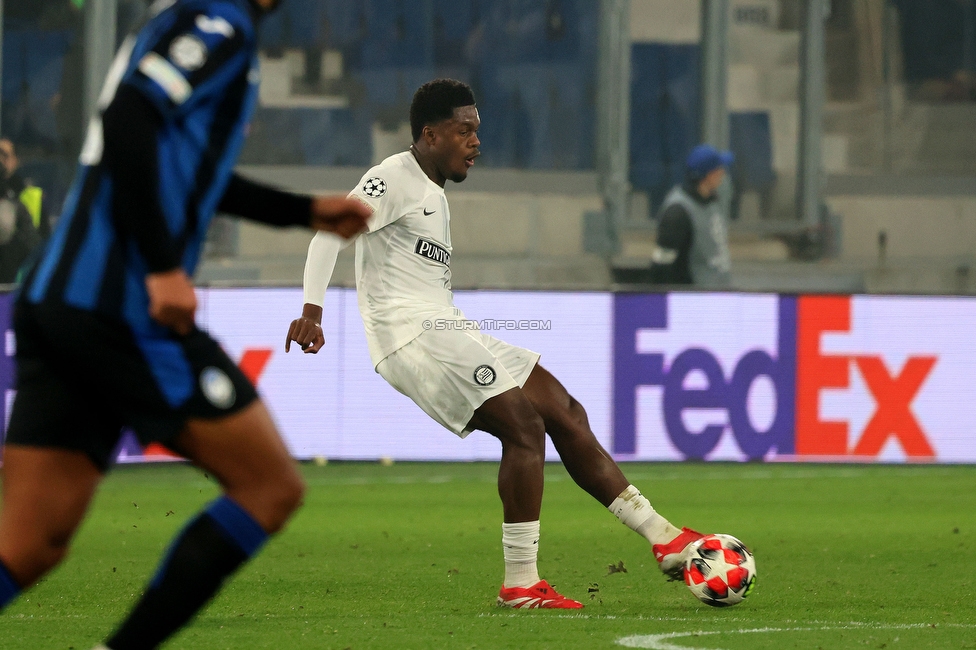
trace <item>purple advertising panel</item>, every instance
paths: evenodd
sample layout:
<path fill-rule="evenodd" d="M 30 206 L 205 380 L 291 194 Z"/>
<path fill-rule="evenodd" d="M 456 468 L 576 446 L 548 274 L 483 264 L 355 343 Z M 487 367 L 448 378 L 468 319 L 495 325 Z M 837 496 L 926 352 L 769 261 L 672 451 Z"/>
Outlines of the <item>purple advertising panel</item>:
<path fill-rule="evenodd" d="M 807 296 L 678 293 L 665 295 L 616 295 L 614 302 L 614 366 L 612 451 L 618 459 L 665 460 L 781 460 L 861 462 L 976 462 L 976 433 L 969 424 L 976 415 L 976 390 L 970 378 L 976 370 L 976 345 L 971 334 L 976 322 L 976 299 L 959 297 Z"/>
<path fill-rule="evenodd" d="M 317 355 L 308 355 L 293 347 L 288 355 L 282 348 L 289 323 L 301 310 L 302 294 L 299 290 L 265 289 L 207 290 L 201 319 L 235 360 L 262 355 L 265 361 L 257 378 L 257 386 L 269 406 L 293 454 L 298 458 L 369 459 L 388 457 L 403 460 L 497 460 L 500 456 L 500 444 L 489 435 L 479 431 L 462 440 L 436 423 L 407 398 L 388 385 L 372 368 L 354 290 L 335 289 L 327 291 L 323 322 L 326 345 Z M 469 319 L 478 321 L 483 332 L 541 353 L 541 363 L 555 374 L 586 407 L 603 443 L 609 446 L 610 334 L 607 324 L 612 299 L 609 294 L 577 294 L 486 292 L 455 292 L 456 303 Z M 547 457 L 557 458 L 551 446 Z"/>
<path fill-rule="evenodd" d="M 612 451 L 618 457 L 665 459 L 761 459 L 771 455 L 793 454 L 795 356 L 795 297 L 768 295 L 712 294 L 620 294 L 614 300 L 614 431 Z"/>
<path fill-rule="evenodd" d="M 637 294 L 458 291 L 455 303 L 489 335 L 542 353 L 541 361 L 585 408 L 597 439 L 619 460 L 707 460 L 909 462 L 976 462 L 976 389 L 971 379 L 976 373 L 976 299 L 960 297 L 832 296 L 787 296 L 771 294 L 699 293 Z M 334 288 L 327 293 L 323 322 L 327 345 L 316 356 L 283 349 L 288 324 L 301 311 L 301 289 L 200 289 L 198 322 L 215 336 L 256 385 L 273 414 L 292 453 L 300 459 L 498 460 L 501 448 L 494 438 L 478 431 L 462 441 L 436 423 L 376 374 L 370 361 L 354 290 Z M 14 337 L 9 329 L 11 297 L 0 295 L 0 323 L 5 323 L 5 353 L 0 365 L 5 428 L 13 398 Z M 157 444 L 144 450 L 129 433 L 119 446 L 119 461 L 172 457 Z M 558 458 L 550 444 L 547 459 Z"/>

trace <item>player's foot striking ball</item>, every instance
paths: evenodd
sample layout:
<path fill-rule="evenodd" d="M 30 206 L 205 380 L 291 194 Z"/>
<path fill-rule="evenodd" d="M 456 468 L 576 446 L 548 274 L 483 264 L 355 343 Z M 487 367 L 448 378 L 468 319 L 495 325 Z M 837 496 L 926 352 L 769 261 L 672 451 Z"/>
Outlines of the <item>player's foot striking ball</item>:
<path fill-rule="evenodd" d="M 681 580 L 686 562 L 689 556 L 689 552 L 694 542 L 704 537 L 704 535 L 688 528 L 683 528 L 680 534 L 668 543 L 652 545 L 652 549 L 661 571 L 672 580 Z"/>
<path fill-rule="evenodd" d="M 505 574 L 499 600 L 504 606 L 581 607 L 580 603 L 556 595 L 540 577 L 537 566 L 547 434 L 572 478 L 577 484 L 660 552 L 658 559 L 663 572 L 679 579 L 685 550 L 695 533 L 681 531 L 653 509 L 647 499 L 630 483 L 594 435 L 584 408 L 539 362 L 540 354 L 505 342 L 478 330 L 452 302 L 450 261 L 451 257 L 450 210 L 444 188 L 447 181 L 463 182 L 480 154 L 480 118 L 470 86 L 454 80 L 440 79 L 425 84 L 416 92 L 409 112 L 413 142 L 409 150 L 390 157 L 367 171 L 351 194 L 372 211 L 367 230 L 356 242 L 357 287 L 368 347 L 376 371 L 397 390 L 409 397 L 433 419 L 462 439 L 475 430 L 486 431 L 502 443 L 498 488 L 503 506 L 502 540 Z M 325 344 L 320 324 L 325 293 L 342 243 L 331 235 L 317 234 L 310 243 L 306 265 L 302 316 L 290 323 L 285 351 L 293 340 L 307 353 L 315 353 Z"/>

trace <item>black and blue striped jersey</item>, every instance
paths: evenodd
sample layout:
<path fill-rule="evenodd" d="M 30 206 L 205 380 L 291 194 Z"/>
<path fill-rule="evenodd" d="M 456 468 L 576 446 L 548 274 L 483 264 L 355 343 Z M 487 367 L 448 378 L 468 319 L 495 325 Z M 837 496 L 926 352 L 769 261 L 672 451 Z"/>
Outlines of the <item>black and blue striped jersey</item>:
<path fill-rule="evenodd" d="M 90 124 L 77 175 L 56 228 L 21 289 L 21 301 L 60 304 L 121 319 L 136 332 L 152 335 L 160 326 L 149 319 L 145 275 L 181 267 L 191 276 L 196 267 L 210 222 L 232 180 L 233 168 L 256 102 L 258 80 L 256 29 L 257 12 L 247 0 L 158 0 L 143 28 L 126 39 L 115 59 L 99 99 L 98 112 Z"/>

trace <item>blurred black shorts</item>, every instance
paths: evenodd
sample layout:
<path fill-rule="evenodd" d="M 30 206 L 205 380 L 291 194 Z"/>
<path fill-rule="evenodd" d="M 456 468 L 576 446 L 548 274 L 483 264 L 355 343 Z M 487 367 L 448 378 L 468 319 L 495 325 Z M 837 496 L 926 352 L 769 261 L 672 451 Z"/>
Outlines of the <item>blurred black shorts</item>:
<path fill-rule="evenodd" d="M 255 388 L 213 338 L 199 328 L 183 338 L 161 328 L 148 335 L 139 335 L 121 321 L 66 306 L 34 305 L 19 301 L 14 311 L 14 330 L 16 335 L 17 391 L 5 443 L 82 451 L 104 472 L 109 467 L 123 427 L 132 427 L 143 446 L 155 441 L 171 447 L 188 419 L 212 419 L 227 416 L 248 407 L 258 397 Z"/>

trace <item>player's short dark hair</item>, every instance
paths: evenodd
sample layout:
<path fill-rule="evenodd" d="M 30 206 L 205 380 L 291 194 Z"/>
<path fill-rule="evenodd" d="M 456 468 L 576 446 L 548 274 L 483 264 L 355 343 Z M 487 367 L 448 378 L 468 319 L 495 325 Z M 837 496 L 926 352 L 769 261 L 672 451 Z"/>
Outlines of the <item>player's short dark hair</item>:
<path fill-rule="evenodd" d="M 432 125 L 451 118 L 455 108 L 475 105 L 475 98 L 469 85 L 453 79 L 437 79 L 426 83 L 419 88 L 414 95 L 410 109 L 410 119 L 412 138 L 415 143 L 419 140 L 425 126 Z"/>

